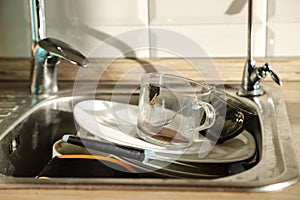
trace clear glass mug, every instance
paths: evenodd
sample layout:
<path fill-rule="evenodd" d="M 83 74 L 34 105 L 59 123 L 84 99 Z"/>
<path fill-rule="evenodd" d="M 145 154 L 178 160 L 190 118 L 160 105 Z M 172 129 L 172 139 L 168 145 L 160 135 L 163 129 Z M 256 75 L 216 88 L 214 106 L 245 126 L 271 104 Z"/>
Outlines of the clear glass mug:
<path fill-rule="evenodd" d="M 140 87 L 139 107 L 137 121 L 137 132 L 138 136 L 148 142 L 163 146 L 170 149 L 178 149 L 187 147 L 191 145 L 199 135 L 199 131 L 210 128 L 215 122 L 215 110 L 211 104 L 209 104 L 211 90 L 207 87 L 199 84 L 191 80 L 173 75 L 156 73 L 147 73 L 142 76 Z"/>

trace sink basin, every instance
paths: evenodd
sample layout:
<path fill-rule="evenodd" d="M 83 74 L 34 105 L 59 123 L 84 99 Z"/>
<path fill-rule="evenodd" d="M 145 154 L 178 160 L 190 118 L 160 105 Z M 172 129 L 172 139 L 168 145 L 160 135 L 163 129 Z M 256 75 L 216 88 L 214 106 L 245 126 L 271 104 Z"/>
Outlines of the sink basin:
<path fill-rule="evenodd" d="M 246 125 L 245 129 L 254 137 L 257 149 L 255 156 L 247 163 L 249 167 L 239 167 L 246 163 L 235 163 L 234 167 L 238 169 L 233 173 L 225 173 L 221 176 L 208 178 L 204 176 L 195 178 L 144 177 L 140 178 L 132 177 L 122 178 L 117 176 L 106 178 L 52 178 L 48 181 L 35 178 L 44 167 L 48 164 L 52 157 L 52 145 L 61 138 L 64 133 L 76 133 L 76 127 L 72 111 L 73 102 L 91 98 L 85 95 L 72 96 L 72 90 L 61 90 L 57 95 L 37 98 L 26 93 L 27 87 L 19 83 L 11 83 L 10 88 L 16 89 L 12 92 L 1 87 L 0 103 L 5 102 L 6 107 L 0 109 L 0 155 L 0 188 L 62 188 L 83 188 L 96 189 L 121 187 L 135 189 L 167 189 L 249 191 L 272 191 L 282 189 L 298 182 L 300 172 L 295 151 L 292 143 L 291 132 L 284 100 L 281 91 L 270 86 L 265 86 L 266 95 L 243 100 L 255 107 L 258 117 Z M 110 100 L 113 87 L 98 88 L 95 99 Z M 118 96 L 118 101 L 127 101 L 128 95 L 123 88 L 120 92 L 114 90 L 114 96 Z M 228 85 L 225 90 L 235 96 L 239 86 Z M 130 103 L 137 104 L 138 93 L 130 96 Z M 217 170 L 218 165 L 214 165 Z"/>

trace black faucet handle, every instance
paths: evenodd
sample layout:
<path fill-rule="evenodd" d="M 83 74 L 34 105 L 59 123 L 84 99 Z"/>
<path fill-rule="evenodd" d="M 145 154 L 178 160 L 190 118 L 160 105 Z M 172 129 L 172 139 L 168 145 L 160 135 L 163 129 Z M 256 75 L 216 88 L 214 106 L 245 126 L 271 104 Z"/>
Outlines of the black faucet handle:
<path fill-rule="evenodd" d="M 266 62 L 262 68 L 263 71 L 266 72 L 270 73 L 271 77 L 277 84 L 281 86 L 282 84 L 282 82 L 279 77 L 273 70 L 271 64 L 267 62 L 267 64 Z"/>

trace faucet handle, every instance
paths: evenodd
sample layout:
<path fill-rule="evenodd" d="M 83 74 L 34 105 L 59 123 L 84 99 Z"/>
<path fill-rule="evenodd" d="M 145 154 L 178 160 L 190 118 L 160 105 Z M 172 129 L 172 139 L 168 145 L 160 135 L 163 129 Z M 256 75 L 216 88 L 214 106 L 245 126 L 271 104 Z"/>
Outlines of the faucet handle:
<path fill-rule="evenodd" d="M 89 63 L 86 57 L 66 43 L 56 39 L 52 38 L 46 38 L 44 39 L 39 41 L 38 44 L 40 47 L 49 52 L 50 55 L 59 57 L 79 66 L 83 67 L 87 67 L 88 63 Z"/>
<path fill-rule="evenodd" d="M 269 72 L 271 76 L 271 77 L 277 84 L 281 86 L 282 84 L 282 83 L 279 77 L 272 69 L 272 68 L 271 64 L 267 62 L 268 63 L 265 63 L 263 67 L 261 69 L 264 73 L 264 77 L 266 76 L 266 72 Z"/>

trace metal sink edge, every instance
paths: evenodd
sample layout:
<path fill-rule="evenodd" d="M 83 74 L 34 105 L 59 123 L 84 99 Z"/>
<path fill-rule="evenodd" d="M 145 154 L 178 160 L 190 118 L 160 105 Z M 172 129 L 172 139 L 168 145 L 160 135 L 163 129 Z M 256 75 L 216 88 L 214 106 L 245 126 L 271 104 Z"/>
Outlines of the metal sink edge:
<path fill-rule="evenodd" d="M 204 179 L 73 179 L 58 178 L 47 180 L 39 180 L 32 178 L 4 177 L 0 177 L 0 188 L 32 188 L 71 189 L 75 188 L 86 189 L 104 189 L 113 188 L 159 190 L 157 189 L 202 190 L 239 191 L 254 191 L 259 192 L 281 190 L 295 183 L 299 180 L 300 176 L 299 162 L 294 147 L 291 130 L 285 105 L 284 97 L 281 91 L 274 87 L 270 86 L 263 86 L 266 93 L 264 96 L 257 97 L 247 100 L 256 106 L 259 114 L 260 124 L 262 124 L 262 159 L 256 166 L 244 172 L 228 177 L 208 180 Z M 44 103 L 48 103 L 62 96 L 67 96 L 71 94 L 71 90 L 67 91 L 63 91 L 57 95 L 39 99 L 35 99 L 24 91 L 24 98 L 26 102 L 20 106 L 20 112 L 24 115 L 16 114 L 12 114 L 9 120 L 5 120 L 0 123 L 0 140 L 10 130 L 24 118 Z M 231 92 L 237 91 L 238 86 L 234 85 L 229 85 Z"/>

